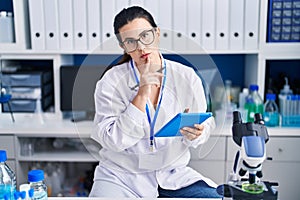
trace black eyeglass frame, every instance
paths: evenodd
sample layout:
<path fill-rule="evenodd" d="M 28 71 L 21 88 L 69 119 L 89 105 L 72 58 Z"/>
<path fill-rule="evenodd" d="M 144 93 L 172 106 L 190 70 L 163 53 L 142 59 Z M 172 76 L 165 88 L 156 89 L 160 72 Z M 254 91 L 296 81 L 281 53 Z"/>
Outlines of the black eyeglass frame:
<path fill-rule="evenodd" d="M 155 34 L 156 29 L 154 26 L 154 28 L 147 30 L 144 31 L 139 34 L 139 38 L 137 39 L 130 38 L 126 38 L 124 41 L 120 42 L 120 45 L 122 45 L 127 53 L 131 53 L 135 51 L 138 47 L 138 42 L 140 42 L 144 45 L 150 45 L 154 42 L 156 37 Z M 144 43 L 141 39 L 141 38 L 144 33 L 148 33 L 146 32 L 151 32 L 153 35 L 153 39 L 152 41 L 148 43 Z M 133 49 L 135 50 L 128 51 L 127 47 L 126 47 L 125 43 L 127 39 L 129 39 L 135 42 L 135 46 L 137 46 Z"/>

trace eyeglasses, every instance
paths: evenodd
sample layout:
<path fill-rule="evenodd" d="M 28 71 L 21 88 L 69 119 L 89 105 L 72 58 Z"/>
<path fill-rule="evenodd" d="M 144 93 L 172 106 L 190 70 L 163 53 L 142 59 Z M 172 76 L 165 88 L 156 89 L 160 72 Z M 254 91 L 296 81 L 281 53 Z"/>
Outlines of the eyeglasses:
<path fill-rule="evenodd" d="M 150 29 L 152 30 L 146 30 L 139 34 L 139 39 L 129 38 L 127 38 L 122 42 L 121 43 L 124 47 L 127 53 L 130 53 L 134 51 L 138 48 L 138 41 L 145 45 L 149 45 L 153 43 L 155 38 L 155 33 L 154 35 L 155 28 Z"/>

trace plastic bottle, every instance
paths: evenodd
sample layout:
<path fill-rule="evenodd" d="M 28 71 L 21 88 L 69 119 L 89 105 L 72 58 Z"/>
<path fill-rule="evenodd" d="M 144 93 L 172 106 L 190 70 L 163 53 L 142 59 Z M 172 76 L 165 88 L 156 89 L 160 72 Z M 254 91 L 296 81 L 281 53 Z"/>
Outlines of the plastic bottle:
<path fill-rule="evenodd" d="M 13 200 L 14 198 L 14 193 L 16 189 L 16 178 L 15 174 L 11 169 L 6 163 L 7 158 L 6 151 L 4 150 L 0 150 L 0 200 Z"/>
<path fill-rule="evenodd" d="M 281 114 L 284 116 L 290 115 L 288 107 L 290 106 L 288 105 L 287 104 L 287 97 L 288 95 L 292 95 L 293 93 L 293 92 L 290 88 L 290 86 L 289 86 L 287 77 L 285 77 L 285 84 L 283 88 L 283 89 L 280 90 L 279 99 L 279 105 Z"/>
<path fill-rule="evenodd" d="M 19 186 L 19 190 L 21 194 L 21 196 L 20 194 L 22 200 L 24 199 L 25 200 L 32 200 L 33 195 L 34 193 L 33 189 L 30 188 L 30 184 L 22 184 Z"/>
<path fill-rule="evenodd" d="M 227 103 L 230 104 L 232 100 L 231 92 L 232 82 L 231 80 L 225 80 L 225 90 L 227 99 L 226 100 Z"/>
<path fill-rule="evenodd" d="M 266 103 L 264 105 L 264 117 L 265 125 L 268 126 L 274 127 L 279 125 L 279 114 L 278 107 L 275 101 L 276 99 L 276 95 L 274 94 L 267 94 L 266 97 Z"/>
<path fill-rule="evenodd" d="M 243 88 L 242 92 L 239 94 L 239 108 L 244 108 L 245 102 L 246 102 L 246 98 L 249 94 L 249 89 L 247 88 Z"/>
<path fill-rule="evenodd" d="M 30 185 L 30 188 L 33 189 L 33 200 L 47 200 L 48 198 L 47 191 L 47 187 L 44 182 L 44 172 L 43 170 L 35 169 L 37 170 L 32 170 L 28 172 L 28 181 Z"/>
<path fill-rule="evenodd" d="M 244 107 L 247 111 L 247 121 L 250 122 L 254 122 L 254 116 L 256 113 L 260 113 L 262 116 L 264 111 L 264 106 L 263 101 L 261 97 L 258 92 L 259 86 L 258 88 L 258 85 L 251 84 L 249 88 L 250 92 L 248 96 L 247 95 L 245 105 Z"/>

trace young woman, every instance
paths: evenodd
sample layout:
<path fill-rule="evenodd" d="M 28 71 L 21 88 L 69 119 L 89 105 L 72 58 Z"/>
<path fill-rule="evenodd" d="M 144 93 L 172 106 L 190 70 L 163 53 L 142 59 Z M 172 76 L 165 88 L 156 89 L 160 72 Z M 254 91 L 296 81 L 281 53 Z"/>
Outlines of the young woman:
<path fill-rule="evenodd" d="M 192 68 L 183 65 L 179 63 L 164 59 L 159 50 L 160 31 L 149 12 L 140 7 L 134 6 L 123 10 L 115 16 L 114 30 L 120 45 L 125 52 L 122 61 L 117 65 L 108 70 L 96 86 L 95 95 L 96 114 L 95 119 L 96 131 L 92 137 L 102 145 L 100 153 L 101 160 L 95 170 L 93 187 L 90 193 L 90 197 L 180 197 L 184 198 L 191 197 L 220 197 L 215 190 L 216 184 L 209 179 L 187 166 L 190 159 L 189 147 L 195 147 L 206 142 L 209 137 L 210 132 L 215 126 L 213 117 L 200 124 L 196 124 L 192 127 L 185 127 L 180 131 L 183 137 L 173 137 L 157 138 L 153 135 L 178 113 L 189 110 L 191 112 L 206 112 L 207 107 L 204 92 L 201 81 Z"/>

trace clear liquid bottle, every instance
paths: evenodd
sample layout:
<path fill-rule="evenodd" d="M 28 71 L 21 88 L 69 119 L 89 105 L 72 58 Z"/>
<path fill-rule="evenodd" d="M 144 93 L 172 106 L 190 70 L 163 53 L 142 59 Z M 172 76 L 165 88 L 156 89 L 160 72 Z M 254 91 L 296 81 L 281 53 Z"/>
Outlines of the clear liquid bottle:
<path fill-rule="evenodd" d="M 263 101 L 261 97 L 258 92 L 259 87 L 257 86 L 259 85 L 252 84 L 254 85 L 250 85 L 249 89 L 250 93 L 249 94 L 246 98 L 245 106 L 244 107 L 247 111 L 247 121 L 250 122 L 254 122 L 254 116 L 256 113 L 260 113 L 262 116 L 264 112 L 264 106 Z"/>
<path fill-rule="evenodd" d="M 280 113 L 281 113 L 283 117 L 289 116 L 290 115 L 288 101 L 288 96 L 293 94 L 293 92 L 290 88 L 289 84 L 288 83 L 288 79 L 289 78 L 285 77 L 285 84 L 283 88 L 284 89 L 281 89 L 279 96 L 279 103 Z"/>
<path fill-rule="evenodd" d="M 47 187 L 44 182 L 44 172 L 43 170 L 35 169 L 37 170 L 32 170 L 28 172 L 28 181 L 30 185 L 30 188 L 33 189 L 33 200 L 47 200 L 48 198 L 47 191 Z"/>
<path fill-rule="evenodd" d="M 14 198 L 14 193 L 16 189 L 16 178 L 15 174 L 11 169 L 6 163 L 7 158 L 6 151 L 4 150 L 0 150 L 0 200 L 13 200 Z"/>
<path fill-rule="evenodd" d="M 264 105 L 264 117 L 265 125 L 268 126 L 274 127 L 279 125 L 279 114 L 278 107 L 275 101 L 276 99 L 276 95 L 274 94 L 267 94 L 266 97 L 266 101 Z"/>

